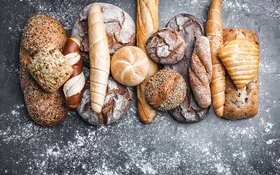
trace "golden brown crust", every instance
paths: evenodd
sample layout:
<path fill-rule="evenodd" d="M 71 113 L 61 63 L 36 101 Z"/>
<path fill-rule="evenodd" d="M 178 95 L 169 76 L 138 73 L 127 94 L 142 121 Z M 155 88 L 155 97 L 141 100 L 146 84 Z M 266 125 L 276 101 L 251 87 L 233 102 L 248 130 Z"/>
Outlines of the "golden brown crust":
<path fill-rule="evenodd" d="M 158 5 L 159 1 L 157 0 L 137 0 L 137 23 L 136 21 L 137 29 L 137 46 L 146 52 L 145 49 L 145 44 L 147 39 L 150 34 L 158 28 Z M 150 106 L 146 101 L 144 93 L 147 81 L 148 76 L 149 77 L 155 73 L 158 69 L 158 65 L 149 58 L 149 61 L 150 69 L 147 77 L 141 84 L 137 86 L 138 111 L 139 117 L 142 122 L 147 123 L 151 123 L 155 118 L 157 114 L 157 111 Z"/>
<path fill-rule="evenodd" d="M 231 79 L 227 73 L 226 78 L 226 89 L 224 111 L 224 116 L 222 117 L 233 120 L 254 117 L 258 112 L 258 96 L 259 90 L 258 79 L 258 75 L 248 84 L 242 89 L 237 89 L 236 87 Z M 229 28 L 231 29 L 227 29 L 223 30 L 223 34 L 224 42 L 227 42 L 236 39 L 240 34 L 244 35 L 246 39 L 251 40 L 252 40 L 257 44 L 259 44 L 258 36 L 252 31 L 244 29 L 239 29 Z"/>
<path fill-rule="evenodd" d="M 44 92 L 30 75 L 27 70 L 27 65 L 30 59 L 32 54 L 36 53 L 39 49 L 43 47 L 50 42 L 55 45 L 58 49 L 62 50 L 64 44 L 67 38 L 66 33 L 61 24 L 56 20 L 48 16 L 42 15 L 36 15 L 28 21 L 24 30 L 23 36 L 20 49 L 20 81 L 27 109 L 30 116 L 35 122 L 43 126 L 51 126 L 56 124 L 60 122 L 66 115 L 68 110 L 65 104 L 65 101 L 63 93 L 60 90 L 51 94 Z M 37 33 L 35 32 L 36 30 L 37 27 Z M 50 28 L 46 27 L 50 26 Z"/>
<path fill-rule="evenodd" d="M 225 97 L 225 69 L 222 63 L 218 57 L 217 58 L 217 53 L 222 45 L 223 44 L 222 29 L 222 18 L 221 14 L 222 4 L 222 0 L 212 0 L 208 14 L 208 17 L 206 25 L 206 34 L 210 41 L 210 47 L 212 63 L 212 73 L 211 90 L 213 105 L 216 115 L 220 117 L 223 116 Z"/>
<path fill-rule="evenodd" d="M 239 37 L 233 40 L 226 42 L 221 48 L 218 54 L 219 57 L 223 63 L 227 71 L 237 88 L 240 89 L 244 88 L 246 85 L 254 79 L 258 71 L 259 63 L 259 47 L 254 41 L 244 38 L 244 35 L 240 34 Z"/>
<path fill-rule="evenodd" d="M 129 86 L 135 86 L 141 83 L 146 77 L 148 73 L 149 69 L 149 62 L 147 57 L 144 51 L 137 47 L 133 46 L 125 46 L 118 50 L 113 56 L 111 62 L 111 73 L 115 80 L 124 85 Z"/>

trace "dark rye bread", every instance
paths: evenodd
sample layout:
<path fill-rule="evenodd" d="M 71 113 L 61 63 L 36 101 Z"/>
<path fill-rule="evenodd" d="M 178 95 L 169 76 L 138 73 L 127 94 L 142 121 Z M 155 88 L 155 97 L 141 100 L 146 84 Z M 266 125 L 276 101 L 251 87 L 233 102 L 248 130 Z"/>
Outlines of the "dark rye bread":
<path fill-rule="evenodd" d="M 237 89 L 229 75 L 227 73 L 226 78 L 226 85 L 225 98 L 224 113 L 223 117 L 229 119 L 234 120 L 254 117 L 258 112 L 258 98 L 259 88 L 258 79 L 258 75 L 254 78 L 255 79 L 248 84 L 247 84 L 245 88 L 241 89 Z M 230 28 L 228 29 L 224 29 L 223 32 L 224 43 L 236 39 L 239 35 L 245 36 L 246 39 L 252 40 L 257 44 L 259 45 L 259 40 L 257 34 L 250 30 Z"/>
<path fill-rule="evenodd" d="M 109 77 L 106 95 L 104 100 L 104 104 L 102 110 L 100 114 L 95 113 L 91 108 L 90 97 L 89 80 L 86 84 L 82 99 L 80 103 L 76 109 L 77 112 L 81 117 L 83 119 L 90 124 L 95 125 L 100 125 L 111 124 L 123 118 L 132 100 L 132 91 L 130 87 L 127 87 L 122 85 L 118 83 L 111 77 Z"/>
<path fill-rule="evenodd" d="M 50 42 L 55 45 L 58 49 L 62 50 L 63 45 L 66 41 L 67 37 L 62 25 L 57 21 L 49 16 L 41 15 L 36 15 L 29 19 L 24 29 L 24 33 L 23 33 L 20 51 L 20 82 L 22 89 L 26 106 L 29 114 L 32 119 L 37 123 L 43 126 L 51 126 L 60 122 L 66 115 L 68 111 L 65 102 L 64 96 L 61 90 L 53 93 L 48 93 L 43 90 L 35 81 L 27 71 L 27 65 L 30 59 L 32 54 L 36 53 L 39 49 L 43 47 Z"/>
<path fill-rule="evenodd" d="M 183 57 L 185 53 L 186 49 L 186 44 L 184 38 L 176 31 L 170 28 L 161 28 L 152 33 L 147 40 L 146 45 L 146 50 L 149 57 L 156 62 L 162 64 L 174 64 L 181 60 Z"/>
<path fill-rule="evenodd" d="M 159 110 L 164 111 L 172 109 L 178 106 L 184 99 L 186 95 L 186 84 L 183 78 L 180 74 L 173 70 L 166 68 L 168 69 L 163 69 L 159 71 L 148 79 L 145 90 L 145 96 L 150 105 Z"/>
<path fill-rule="evenodd" d="M 176 108 L 170 111 L 171 115 L 177 120 L 184 123 L 189 123 L 198 122 L 204 119 L 208 115 L 209 108 L 203 108 L 199 107 L 195 100 L 193 95 L 191 89 L 189 81 L 189 73 L 188 69 L 194 48 L 196 37 L 202 36 L 204 33 L 204 31 L 202 23 L 199 19 L 192 15 L 188 14 L 180 14 L 175 16 L 168 22 L 167 26 L 177 31 L 184 37 L 187 47 L 185 54 L 182 60 L 175 64 L 171 65 L 165 66 L 166 68 L 170 68 L 176 71 L 181 74 L 186 82 L 187 88 L 187 93 L 185 98 L 183 102 Z"/>
<path fill-rule="evenodd" d="M 100 6 L 102 11 L 108 42 L 110 55 L 112 56 L 117 50 L 124 46 L 133 46 L 135 43 L 135 24 L 132 18 L 124 11 L 118 7 L 114 5 L 107 3 L 98 3 Z M 81 40 L 81 45 L 80 49 L 83 60 L 84 65 L 89 66 L 89 52 L 88 29 L 88 24 L 87 20 L 89 8 L 90 8 L 91 4 L 85 6 L 79 14 L 78 18 L 74 26 L 71 34 Z"/>

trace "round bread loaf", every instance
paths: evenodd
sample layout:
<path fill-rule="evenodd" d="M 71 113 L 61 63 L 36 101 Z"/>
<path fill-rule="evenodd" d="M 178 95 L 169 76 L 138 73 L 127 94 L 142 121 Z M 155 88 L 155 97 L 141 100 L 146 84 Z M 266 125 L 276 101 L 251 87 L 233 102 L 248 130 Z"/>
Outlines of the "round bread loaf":
<path fill-rule="evenodd" d="M 66 32 L 60 22 L 59 22 L 55 19 L 49 16 L 43 15 L 37 15 L 30 18 L 24 28 L 21 45 L 23 49 L 25 49 L 29 55 L 33 55 L 48 43 L 51 43 L 61 50 L 63 47 L 67 38 Z"/>
<path fill-rule="evenodd" d="M 186 95 L 186 85 L 185 81 L 181 75 L 175 71 L 171 69 L 163 69 L 158 72 L 149 78 L 145 90 L 145 95 L 148 102 L 155 108 L 159 110 L 164 111 L 169 110 L 175 108 L 181 103 L 182 103 Z"/>
<path fill-rule="evenodd" d="M 126 87 L 114 81 L 113 78 L 109 77 L 108 82 L 107 90 L 103 107 L 100 114 L 95 113 L 91 108 L 90 95 L 89 82 L 86 84 L 82 99 L 80 103 L 76 109 L 78 114 L 87 122 L 90 124 L 94 125 L 98 125 L 111 124 L 119 120 L 124 117 L 127 110 L 132 100 L 132 91 L 130 87 Z"/>
<path fill-rule="evenodd" d="M 37 123 L 44 126 L 51 126 L 60 122 L 67 115 L 68 109 L 65 104 L 65 99 L 61 89 L 53 93 L 48 93 L 43 90 L 30 75 L 27 70 L 27 65 L 32 55 L 39 51 L 43 47 L 48 43 L 52 43 L 56 47 L 61 50 L 62 50 L 67 38 L 66 33 L 62 25 L 56 20 L 48 16 L 44 15 L 37 15 L 30 18 L 26 24 L 24 30 L 21 43 L 20 54 L 20 82 L 22 89 L 26 106 L 29 114 L 32 119 Z"/>
<path fill-rule="evenodd" d="M 124 85 L 129 86 L 135 86 L 141 83 L 146 77 L 148 73 L 149 69 L 149 61 L 146 55 L 140 48 L 132 46 L 127 46 L 118 50 L 113 56 L 111 62 L 111 73 L 115 80 Z"/>
<path fill-rule="evenodd" d="M 133 20 L 129 15 L 129 14 L 124 11 L 120 8 L 114 5 L 107 3 L 98 3 L 102 9 L 103 19 L 105 26 L 107 38 L 108 39 L 109 51 L 111 56 L 119 49 L 124 46 L 130 46 L 134 45 L 135 41 L 135 24 Z M 87 22 L 89 7 L 90 9 L 91 3 L 90 5 L 85 6 L 79 14 L 78 18 L 74 26 L 72 31 L 72 35 L 76 37 L 82 41 L 80 50 L 83 60 L 84 65 L 89 66 L 89 53 L 88 30 L 88 26 Z"/>
<path fill-rule="evenodd" d="M 184 38 L 176 31 L 170 28 L 161 28 L 151 34 L 147 40 L 146 45 L 146 49 L 148 56 L 156 62 L 162 64 L 174 64 L 181 60 L 183 57 L 186 51 L 186 44 Z"/>
<path fill-rule="evenodd" d="M 190 60 L 192 57 L 193 52 L 195 43 L 197 37 L 204 35 L 204 30 L 202 22 L 196 17 L 190 14 L 186 14 L 182 13 L 184 14 L 179 14 L 170 19 L 170 20 L 166 26 L 175 30 L 181 34 L 184 38 L 187 45 L 185 54 L 182 60 L 175 64 L 171 65 L 165 65 L 164 68 L 170 68 L 181 74 L 186 82 L 187 86 L 187 93 L 186 97 L 183 102 L 176 108 L 170 111 L 171 115 L 180 122 L 185 123 L 189 123 L 198 122 L 206 118 L 210 107 L 206 108 L 199 107 L 197 103 L 191 90 L 189 78 L 189 70 L 188 72 Z"/>

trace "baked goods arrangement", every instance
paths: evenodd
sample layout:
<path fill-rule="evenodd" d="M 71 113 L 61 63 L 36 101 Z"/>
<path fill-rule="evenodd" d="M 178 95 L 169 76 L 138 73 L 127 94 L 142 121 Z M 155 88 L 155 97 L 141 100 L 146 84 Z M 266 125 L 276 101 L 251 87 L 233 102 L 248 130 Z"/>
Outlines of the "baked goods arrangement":
<path fill-rule="evenodd" d="M 43 126 L 52 126 L 62 121 L 69 109 L 75 110 L 82 119 L 93 125 L 102 125 L 111 124 L 123 118 L 128 110 L 133 99 L 133 93 L 137 94 L 137 107 L 139 119 L 144 123 L 150 123 L 155 120 L 158 111 L 168 111 L 173 118 L 182 123 L 191 123 L 198 122 L 206 118 L 212 105 L 217 116 L 232 120 L 254 117 L 258 112 L 258 95 L 259 91 L 258 74 L 260 56 L 259 51 L 259 40 L 257 34 L 250 30 L 234 28 L 222 29 L 222 0 L 212 0 L 209 7 L 208 16 L 205 29 L 200 19 L 190 14 L 184 13 L 179 14 L 170 19 L 164 28 L 158 28 L 158 16 L 159 0 L 137 0 L 137 10 L 136 25 L 131 17 L 119 7 L 106 3 L 92 3 L 82 9 L 73 27 L 71 35 L 68 39 L 62 24 L 50 16 L 39 14 L 30 18 L 25 25 L 20 47 L 20 80 L 26 107 L 31 118 L 37 123 Z"/>

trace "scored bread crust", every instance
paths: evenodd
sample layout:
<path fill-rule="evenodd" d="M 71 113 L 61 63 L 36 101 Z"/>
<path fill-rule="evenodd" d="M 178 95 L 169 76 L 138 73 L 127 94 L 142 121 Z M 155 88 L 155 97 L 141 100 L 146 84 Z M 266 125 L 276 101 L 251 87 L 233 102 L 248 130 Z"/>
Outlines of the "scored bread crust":
<path fill-rule="evenodd" d="M 258 98 L 259 88 L 258 79 L 258 75 L 249 83 L 243 88 L 241 89 L 237 89 L 229 75 L 227 73 L 226 78 L 226 85 L 225 98 L 224 113 L 223 117 L 232 120 L 248 118 L 254 117 L 258 112 Z M 223 36 L 224 42 L 227 42 L 233 40 L 237 38 L 241 35 L 243 35 L 246 39 L 254 41 L 257 45 L 259 45 L 259 41 L 258 36 L 254 32 L 250 30 L 242 29 L 228 28 L 230 29 L 224 29 L 223 32 Z"/>
<path fill-rule="evenodd" d="M 115 80 L 116 80 L 120 83 L 127 86 L 135 86 L 141 83 L 146 77 L 149 70 L 149 61 L 144 51 L 137 47 L 131 46 L 125 46 L 117 51 L 113 56 L 111 62 L 111 72 Z"/>
<path fill-rule="evenodd" d="M 37 52 L 40 48 L 44 47 L 49 42 L 55 45 L 58 49 L 62 50 L 67 38 L 66 33 L 61 24 L 56 20 L 48 16 L 44 15 L 37 15 L 30 18 L 25 26 L 20 49 L 20 82 L 22 90 L 24 97 L 26 107 L 31 118 L 37 123 L 43 126 L 51 126 L 56 124 L 60 122 L 67 115 L 68 109 L 65 104 L 64 96 L 61 90 L 59 90 L 53 93 L 48 93 L 43 90 L 35 81 L 27 71 L 27 65 L 32 55 Z"/>

